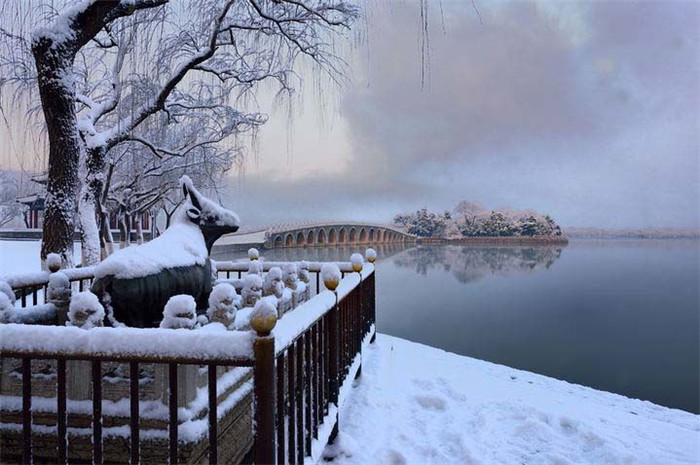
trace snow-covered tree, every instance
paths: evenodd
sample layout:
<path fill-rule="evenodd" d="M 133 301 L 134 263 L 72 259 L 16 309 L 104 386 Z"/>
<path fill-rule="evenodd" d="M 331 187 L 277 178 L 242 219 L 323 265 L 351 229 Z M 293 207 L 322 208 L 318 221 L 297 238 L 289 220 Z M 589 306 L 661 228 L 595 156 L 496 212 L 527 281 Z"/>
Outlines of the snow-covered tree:
<path fill-rule="evenodd" d="M 447 225 L 451 218 L 450 212 L 437 213 L 429 212 L 425 207 L 411 214 L 400 214 L 394 217 L 394 224 L 412 234 L 422 237 L 439 237 L 443 235 Z"/>
<path fill-rule="evenodd" d="M 198 148 L 222 144 L 229 136 L 251 131 L 265 119 L 259 112 L 246 110 L 246 98 L 260 82 L 274 81 L 282 94 L 290 94 L 301 81 L 294 68 L 301 57 L 338 78 L 344 62 L 335 57 L 332 38 L 349 27 L 358 14 L 357 6 L 346 0 L 162 0 L 85 0 L 80 2 L 48 1 L 32 4 L 16 1 L 3 5 L 0 13 L 15 20 L 0 30 L 0 88 L 10 87 L 17 99 L 38 98 L 30 115 L 44 119 L 49 149 L 49 164 L 42 258 L 52 251 L 60 254 L 64 263 L 72 263 L 72 242 L 75 214 L 78 210 L 86 263 L 94 263 L 100 256 L 98 221 L 105 217 L 101 211 L 109 156 L 126 144 L 141 144 L 153 157 L 182 156 Z M 165 114 L 170 121 L 195 118 L 200 129 L 176 145 L 163 145 L 146 129 L 149 123 Z"/>
<path fill-rule="evenodd" d="M 23 192 L 22 185 L 17 173 L 10 171 L 0 171 L 0 228 L 18 219 L 22 214 L 23 206 L 16 200 Z"/>

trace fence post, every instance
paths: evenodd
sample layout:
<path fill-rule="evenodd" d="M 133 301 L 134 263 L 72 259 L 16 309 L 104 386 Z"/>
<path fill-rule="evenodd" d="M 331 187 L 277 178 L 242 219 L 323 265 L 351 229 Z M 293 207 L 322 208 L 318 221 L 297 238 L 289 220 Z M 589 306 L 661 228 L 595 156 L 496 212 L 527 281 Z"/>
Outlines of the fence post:
<path fill-rule="evenodd" d="M 333 428 L 329 440 L 329 444 L 333 444 L 338 434 L 339 424 L 339 418 L 338 414 L 340 406 L 339 405 L 339 337 L 338 300 L 337 291 L 334 291 L 336 302 L 334 306 L 329 313 L 330 338 L 329 343 L 329 402 L 336 405 L 336 416 Z"/>
<path fill-rule="evenodd" d="M 56 308 L 56 324 L 60 326 L 64 326 L 68 319 L 68 313 L 71 297 L 71 285 L 68 278 L 64 273 L 60 272 L 60 263 L 53 262 L 48 266 L 51 273 L 47 289 L 47 302 L 52 303 Z"/>
<path fill-rule="evenodd" d="M 267 312 L 264 305 L 258 305 L 251 316 L 251 326 L 256 332 L 256 336 L 253 342 L 253 349 L 255 362 L 254 371 L 254 415 L 255 427 L 254 450 L 254 464 L 274 464 L 276 451 L 275 430 L 275 390 L 276 384 L 275 361 L 275 338 L 270 334 L 277 321 L 276 312 Z"/>

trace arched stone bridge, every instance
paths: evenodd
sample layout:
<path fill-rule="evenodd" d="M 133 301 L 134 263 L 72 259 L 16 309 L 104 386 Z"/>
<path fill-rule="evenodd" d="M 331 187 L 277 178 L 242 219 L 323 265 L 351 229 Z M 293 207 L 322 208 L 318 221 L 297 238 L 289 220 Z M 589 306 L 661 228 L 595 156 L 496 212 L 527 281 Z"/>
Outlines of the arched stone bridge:
<path fill-rule="evenodd" d="M 415 241 L 415 237 L 390 226 L 378 224 L 342 222 L 335 223 L 299 224 L 283 224 L 268 228 L 266 234 L 265 247 L 270 248 L 335 245 L 395 243 L 411 241 Z"/>

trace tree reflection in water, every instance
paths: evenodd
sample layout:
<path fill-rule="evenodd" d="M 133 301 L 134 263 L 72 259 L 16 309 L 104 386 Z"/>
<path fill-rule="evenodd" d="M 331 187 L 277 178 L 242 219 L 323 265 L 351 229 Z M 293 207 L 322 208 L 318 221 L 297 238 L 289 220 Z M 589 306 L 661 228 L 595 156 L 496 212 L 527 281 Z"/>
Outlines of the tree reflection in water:
<path fill-rule="evenodd" d="M 441 269 L 452 273 L 459 282 L 466 283 L 478 281 L 488 275 L 506 275 L 548 269 L 562 254 L 562 246 L 473 246 L 440 245 L 436 246 L 421 246 L 412 248 L 399 253 L 392 260 L 397 266 L 415 269 L 418 274 L 425 275 L 432 269 Z"/>

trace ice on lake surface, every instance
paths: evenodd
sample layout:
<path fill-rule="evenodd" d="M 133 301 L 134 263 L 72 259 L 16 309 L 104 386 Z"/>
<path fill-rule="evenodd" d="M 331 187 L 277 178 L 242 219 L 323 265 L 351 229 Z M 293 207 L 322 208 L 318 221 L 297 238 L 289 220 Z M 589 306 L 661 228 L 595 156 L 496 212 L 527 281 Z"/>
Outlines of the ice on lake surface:
<path fill-rule="evenodd" d="M 568 247 L 499 247 L 441 246 L 407 247 L 394 245 L 378 247 L 377 282 L 377 325 L 380 332 L 437 347 L 449 351 L 688 411 L 700 413 L 700 333 L 700 244 L 696 241 L 572 241 Z M 261 251 L 267 260 L 347 260 L 352 252 L 365 249 L 358 247 L 297 248 Z M 214 258 L 238 258 L 238 254 Z"/>

